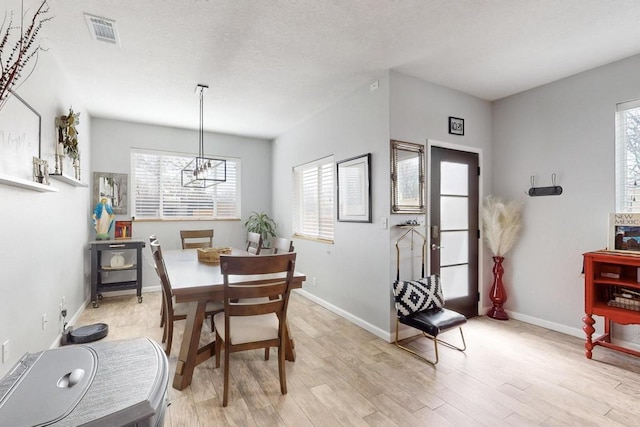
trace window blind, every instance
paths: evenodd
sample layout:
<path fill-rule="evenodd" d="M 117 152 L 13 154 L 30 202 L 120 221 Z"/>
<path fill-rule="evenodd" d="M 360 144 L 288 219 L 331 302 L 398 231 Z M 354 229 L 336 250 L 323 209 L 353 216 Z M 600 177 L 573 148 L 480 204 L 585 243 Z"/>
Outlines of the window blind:
<path fill-rule="evenodd" d="M 325 240 L 333 241 L 334 233 L 334 166 L 333 157 L 331 156 L 313 162 L 298 166 L 294 168 L 294 219 L 294 232 L 298 235 Z"/>
<path fill-rule="evenodd" d="M 192 160 L 194 156 L 168 153 L 141 151 L 132 151 L 131 156 L 133 200 L 133 215 L 138 219 L 238 219 L 240 215 L 240 192 L 239 173 L 240 163 L 239 159 L 227 158 L 227 181 L 208 188 L 190 188 L 182 187 L 180 173 L 182 169 Z"/>
<path fill-rule="evenodd" d="M 615 151 L 616 187 L 616 212 L 640 212 L 640 100 L 634 100 L 616 105 L 616 147 Z"/>

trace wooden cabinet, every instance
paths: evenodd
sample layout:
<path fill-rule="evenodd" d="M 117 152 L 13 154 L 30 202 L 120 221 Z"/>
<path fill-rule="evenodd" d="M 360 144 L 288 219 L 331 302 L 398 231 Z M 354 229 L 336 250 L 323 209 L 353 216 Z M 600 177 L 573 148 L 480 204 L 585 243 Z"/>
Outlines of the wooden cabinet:
<path fill-rule="evenodd" d="M 598 345 L 610 348 L 640 357 L 640 352 L 611 343 L 611 329 L 613 323 L 625 325 L 632 324 L 640 324 L 640 254 L 602 251 L 584 253 L 585 293 L 585 313 L 583 329 L 586 333 L 585 352 L 587 358 L 591 358 L 593 348 Z M 592 338 L 595 331 L 593 326 L 595 322 L 593 315 L 604 317 L 604 335 L 597 338 Z"/>
<path fill-rule="evenodd" d="M 146 243 L 141 240 L 99 240 L 90 242 L 91 260 L 91 298 L 94 309 L 99 307 L 99 302 L 102 298 L 102 292 L 135 289 L 138 297 L 138 302 L 142 303 L 142 249 Z M 109 273 L 113 273 L 113 277 L 117 277 L 117 281 L 103 281 Z M 110 259 L 116 254 L 118 262 L 111 265 Z"/>

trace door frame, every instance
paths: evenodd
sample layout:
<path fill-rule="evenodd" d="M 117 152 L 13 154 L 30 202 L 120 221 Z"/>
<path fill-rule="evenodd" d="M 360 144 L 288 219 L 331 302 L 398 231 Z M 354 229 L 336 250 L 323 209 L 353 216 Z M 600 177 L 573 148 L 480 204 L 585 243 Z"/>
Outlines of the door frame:
<path fill-rule="evenodd" d="M 478 316 L 483 316 L 489 307 L 485 302 L 488 296 L 484 289 L 483 256 L 484 251 L 482 227 L 482 209 L 484 197 L 484 174 L 483 151 L 481 148 L 467 146 L 429 139 L 426 142 L 427 170 L 428 182 L 426 188 L 427 193 L 426 197 L 428 207 L 426 217 L 426 235 L 428 243 L 431 238 L 431 204 L 430 204 L 432 192 L 431 188 L 432 182 L 432 166 L 431 151 L 432 147 L 444 148 L 463 152 L 474 153 L 478 155 L 478 162 L 480 169 L 480 174 L 478 178 L 478 182 L 479 186 L 478 191 L 478 213 L 480 233 L 480 238 L 478 244 L 478 292 L 481 294 L 478 302 Z M 428 271 L 431 272 L 431 268 L 430 257 L 427 256 Z"/>

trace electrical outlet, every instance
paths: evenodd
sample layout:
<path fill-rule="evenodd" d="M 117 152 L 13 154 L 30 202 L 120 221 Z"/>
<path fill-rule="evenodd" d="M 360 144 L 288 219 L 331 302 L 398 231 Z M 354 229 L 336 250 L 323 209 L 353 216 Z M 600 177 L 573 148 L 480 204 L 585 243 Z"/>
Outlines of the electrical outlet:
<path fill-rule="evenodd" d="M 2 343 L 2 362 L 3 364 L 7 362 L 9 358 L 9 340 L 7 340 Z"/>
<path fill-rule="evenodd" d="M 46 325 L 48 322 L 47 318 L 47 314 L 45 313 L 43 313 L 42 316 L 42 330 L 44 331 L 46 329 Z"/>

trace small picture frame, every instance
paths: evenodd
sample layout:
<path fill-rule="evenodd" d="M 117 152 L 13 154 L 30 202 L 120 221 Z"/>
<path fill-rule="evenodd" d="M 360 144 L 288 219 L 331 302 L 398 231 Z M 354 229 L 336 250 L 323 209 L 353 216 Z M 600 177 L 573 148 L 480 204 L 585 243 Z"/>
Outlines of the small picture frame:
<path fill-rule="evenodd" d="M 640 253 L 640 214 L 634 213 L 610 213 L 609 218 L 609 241 L 608 250 L 612 251 L 616 251 Z"/>
<path fill-rule="evenodd" d="M 117 240 L 132 239 L 132 221 L 115 221 L 115 233 L 114 238 Z"/>
<path fill-rule="evenodd" d="M 449 119 L 449 134 L 460 135 L 464 136 L 464 119 L 450 116 Z"/>

